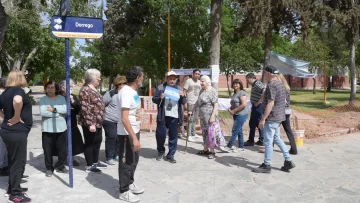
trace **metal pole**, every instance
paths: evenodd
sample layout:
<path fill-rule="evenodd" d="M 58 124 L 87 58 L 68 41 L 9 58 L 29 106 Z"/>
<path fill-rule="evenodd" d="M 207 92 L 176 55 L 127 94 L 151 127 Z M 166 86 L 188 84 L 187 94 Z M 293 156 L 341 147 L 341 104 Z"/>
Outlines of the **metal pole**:
<path fill-rule="evenodd" d="M 326 97 L 327 83 L 326 68 L 326 40 L 324 36 L 324 101 L 326 104 Z"/>
<path fill-rule="evenodd" d="M 73 169 L 72 150 L 72 133 L 71 128 L 72 130 L 71 123 L 71 112 L 70 93 L 70 71 L 69 56 L 70 58 L 69 41 L 70 41 L 67 37 L 65 40 L 65 49 L 66 57 L 65 55 L 66 61 L 66 93 L 67 113 L 67 132 L 68 152 L 68 156 L 69 176 L 69 184 L 70 188 L 73 188 Z"/>
<path fill-rule="evenodd" d="M 171 60 L 170 62 L 171 57 L 170 38 L 170 0 L 168 0 L 168 72 L 170 71 L 171 67 Z"/>

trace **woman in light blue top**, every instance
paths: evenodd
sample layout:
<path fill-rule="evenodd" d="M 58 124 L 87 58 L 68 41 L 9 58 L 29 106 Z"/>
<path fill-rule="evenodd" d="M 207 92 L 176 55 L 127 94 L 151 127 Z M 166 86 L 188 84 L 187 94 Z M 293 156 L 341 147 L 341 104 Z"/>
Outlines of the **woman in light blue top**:
<path fill-rule="evenodd" d="M 49 81 L 44 87 L 47 95 L 40 99 L 40 113 L 42 117 L 42 144 L 44 152 L 45 160 L 45 165 L 47 170 L 46 174 L 47 178 L 52 176 L 54 170 L 61 173 L 67 173 L 68 171 L 65 166 L 67 156 L 66 143 L 66 137 L 67 127 L 65 119 L 65 115 L 67 111 L 65 98 L 63 96 L 57 95 L 58 90 L 58 86 L 53 81 Z M 53 167 L 53 156 L 58 156 L 58 161 Z"/>

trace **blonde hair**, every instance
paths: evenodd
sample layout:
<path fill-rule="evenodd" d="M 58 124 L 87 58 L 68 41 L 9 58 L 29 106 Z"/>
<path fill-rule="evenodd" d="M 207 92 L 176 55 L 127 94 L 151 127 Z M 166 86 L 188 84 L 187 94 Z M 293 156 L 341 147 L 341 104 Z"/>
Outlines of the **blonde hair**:
<path fill-rule="evenodd" d="M 211 86 L 211 80 L 209 76 L 205 75 L 203 75 L 200 79 L 200 81 L 204 81 L 205 82 L 210 86 Z"/>
<path fill-rule="evenodd" d="M 117 88 L 122 84 L 126 84 L 127 81 L 125 76 L 118 76 L 114 79 L 113 83 L 115 87 L 116 88 Z"/>
<path fill-rule="evenodd" d="M 278 78 L 284 85 L 286 90 L 289 91 L 290 91 L 290 87 L 286 79 L 282 73 L 280 73 L 278 74 Z"/>
<path fill-rule="evenodd" d="M 89 69 L 85 72 L 84 79 L 86 84 L 88 84 L 95 81 L 96 80 L 101 77 L 101 74 L 99 70 L 95 69 Z"/>
<path fill-rule="evenodd" d="M 27 86 L 27 82 L 26 80 L 23 72 L 19 70 L 14 70 L 9 73 L 6 83 L 6 87 L 25 87 Z"/>

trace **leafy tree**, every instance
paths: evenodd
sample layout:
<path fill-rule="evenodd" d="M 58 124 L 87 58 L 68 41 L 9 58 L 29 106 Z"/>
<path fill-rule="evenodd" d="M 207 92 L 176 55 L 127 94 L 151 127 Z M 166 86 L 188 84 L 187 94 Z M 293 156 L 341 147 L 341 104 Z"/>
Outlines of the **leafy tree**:
<path fill-rule="evenodd" d="M 285 34 L 290 39 L 292 36 L 297 35 L 303 32 L 305 38 L 309 25 L 310 19 L 313 14 L 312 10 L 313 0 L 290 0 L 286 1 L 282 0 L 255 0 L 251 1 L 243 0 L 238 0 L 242 8 L 241 12 L 245 14 L 245 19 L 241 22 L 241 26 L 239 26 L 238 32 L 242 34 L 246 34 L 254 36 L 265 36 L 264 51 L 264 67 L 266 67 L 270 58 L 271 45 L 273 32 Z"/>
<path fill-rule="evenodd" d="M 231 96 L 231 92 L 229 84 L 229 76 L 244 71 L 258 71 L 260 68 L 259 62 L 263 56 L 263 52 L 262 48 L 263 42 L 261 39 L 253 39 L 237 38 L 235 34 L 235 25 L 237 20 L 243 17 L 237 15 L 237 10 L 236 4 L 233 4 L 231 0 L 224 1 L 222 12 L 222 34 L 220 58 L 220 69 L 222 73 L 226 75 L 229 96 Z"/>
<path fill-rule="evenodd" d="M 322 4 L 317 7 L 319 16 L 325 17 L 327 23 L 335 21 L 335 22 L 341 24 L 342 28 L 346 30 L 346 39 L 348 43 L 349 47 L 350 55 L 350 69 L 351 87 L 351 91 L 349 101 L 352 105 L 356 97 L 356 73 L 355 60 L 356 47 L 358 43 L 359 35 L 359 20 L 360 2 L 357 0 L 329 0 L 327 1 L 322 1 Z"/>

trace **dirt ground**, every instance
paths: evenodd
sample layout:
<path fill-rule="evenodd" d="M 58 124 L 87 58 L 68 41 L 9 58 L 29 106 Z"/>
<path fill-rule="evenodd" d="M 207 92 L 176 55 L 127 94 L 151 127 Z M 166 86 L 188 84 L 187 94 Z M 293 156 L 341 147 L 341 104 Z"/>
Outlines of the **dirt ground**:
<path fill-rule="evenodd" d="M 360 130 L 360 119 L 359 112 L 353 109 L 347 107 L 347 110 L 343 111 L 344 107 L 337 107 L 335 108 L 312 113 L 310 114 L 306 114 L 297 112 L 292 115 L 291 119 L 291 123 L 292 129 L 305 129 L 305 136 L 307 139 L 311 139 L 323 137 L 328 137 L 337 136 L 350 133 L 355 132 Z M 222 128 L 226 134 L 231 134 L 232 125 L 233 123 L 232 119 L 221 119 Z M 244 126 L 244 136 L 246 140 L 248 134 L 249 126 L 248 128 L 248 121 Z M 281 126 L 281 136 L 286 140 L 286 134 Z M 298 123 L 298 128 L 296 128 L 295 117 L 297 117 Z"/>

